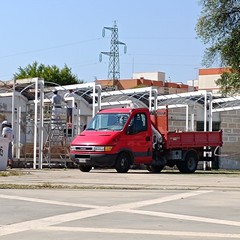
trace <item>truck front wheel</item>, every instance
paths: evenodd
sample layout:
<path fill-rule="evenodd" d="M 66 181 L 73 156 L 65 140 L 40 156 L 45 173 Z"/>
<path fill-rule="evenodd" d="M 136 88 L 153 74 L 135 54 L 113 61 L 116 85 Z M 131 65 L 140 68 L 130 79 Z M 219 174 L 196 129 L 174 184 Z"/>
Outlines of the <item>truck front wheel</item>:
<path fill-rule="evenodd" d="M 79 165 L 79 169 L 83 172 L 90 172 L 90 171 L 92 168 L 92 166 L 83 165 Z"/>
<path fill-rule="evenodd" d="M 184 161 L 178 162 L 176 163 L 178 164 L 176 164 L 178 168 L 181 173 L 194 173 L 197 168 L 198 162 L 198 158 L 197 153 L 193 151 L 188 151 L 190 152 L 187 152 L 185 156 Z"/>
<path fill-rule="evenodd" d="M 128 154 L 124 152 L 122 152 L 117 158 L 115 166 L 116 171 L 119 173 L 127 173 L 130 167 L 130 159 L 131 161 L 129 154 Z"/>

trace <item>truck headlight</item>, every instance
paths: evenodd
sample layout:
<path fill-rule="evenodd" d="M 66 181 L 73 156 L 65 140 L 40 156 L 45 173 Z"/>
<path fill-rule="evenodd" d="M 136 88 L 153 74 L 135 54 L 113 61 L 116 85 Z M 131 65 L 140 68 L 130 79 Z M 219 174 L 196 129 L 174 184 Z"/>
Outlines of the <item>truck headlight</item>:
<path fill-rule="evenodd" d="M 112 150 L 112 146 L 95 146 L 94 149 L 96 151 L 111 151 Z"/>
<path fill-rule="evenodd" d="M 94 149 L 94 151 L 104 151 L 104 146 L 95 146 Z"/>

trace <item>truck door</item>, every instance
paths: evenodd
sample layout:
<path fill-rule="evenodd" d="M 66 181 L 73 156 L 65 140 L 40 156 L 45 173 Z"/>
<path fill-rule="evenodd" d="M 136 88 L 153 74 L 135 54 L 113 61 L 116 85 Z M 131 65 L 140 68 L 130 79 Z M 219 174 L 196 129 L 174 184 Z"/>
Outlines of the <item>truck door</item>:
<path fill-rule="evenodd" d="M 150 163 L 152 160 L 152 141 L 151 130 L 147 129 L 150 124 L 148 124 L 148 119 L 145 113 L 136 113 L 131 119 L 127 129 L 126 136 L 128 139 L 128 146 L 132 151 L 134 155 L 135 164 L 143 164 Z"/>

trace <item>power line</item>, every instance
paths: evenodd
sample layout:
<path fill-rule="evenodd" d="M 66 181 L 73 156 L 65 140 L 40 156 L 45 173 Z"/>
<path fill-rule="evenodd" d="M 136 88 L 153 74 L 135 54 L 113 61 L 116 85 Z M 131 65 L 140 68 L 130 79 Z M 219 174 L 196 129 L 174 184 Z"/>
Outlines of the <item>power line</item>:
<path fill-rule="evenodd" d="M 96 38 L 92 39 L 89 39 L 76 42 L 63 44 L 45 48 L 32 50 L 29 51 L 25 51 L 17 53 L 7 55 L 3 56 L 0 56 L 0 59 L 5 58 L 16 56 L 28 54 L 33 53 L 45 51 L 52 50 L 54 49 L 66 47 L 76 45 L 87 42 L 96 41 L 102 39 L 100 38 Z"/>
<path fill-rule="evenodd" d="M 199 57 L 201 56 L 193 55 L 173 55 L 169 54 L 167 55 L 163 54 L 159 54 L 143 53 L 136 53 L 138 54 L 133 53 L 129 53 L 126 55 L 133 56 L 153 56 L 160 57 L 158 56 L 163 57 Z"/>
<path fill-rule="evenodd" d="M 134 40 L 198 40 L 198 38 L 196 37 L 126 37 L 123 39 Z"/>

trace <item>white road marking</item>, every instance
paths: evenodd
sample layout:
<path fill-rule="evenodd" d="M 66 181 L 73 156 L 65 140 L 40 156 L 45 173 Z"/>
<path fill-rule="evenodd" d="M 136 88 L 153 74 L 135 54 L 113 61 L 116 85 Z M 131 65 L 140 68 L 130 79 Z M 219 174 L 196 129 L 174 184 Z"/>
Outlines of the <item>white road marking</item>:
<path fill-rule="evenodd" d="M 57 201 L 41 199 L 25 197 L 15 196 L 6 195 L 0 194 L 0 198 L 11 199 L 15 200 L 26 201 L 40 203 L 51 204 L 55 205 L 68 206 L 74 207 L 87 208 L 97 208 L 100 207 L 95 205 L 79 204 L 71 203 L 67 202 Z"/>
<path fill-rule="evenodd" d="M 190 197 L 196 196 L 202 194 L 213 192 L 214 191 L 206 190 L 196 190 L 198 191 L 194 191 L 185 193 L 181 193 L 164 197 L 159 198 L 150 200 L 141 201 L 124 204 L 117 205 L 113 206 L 116 211 L 119 210 L 121 211 L 125 209 L 133 209 L 142 207 L 150 205 L 158 204 L 166 202 L 173 201 Z"/>
<path fill-rule="evenodd" d="M 199 236 L 208 237 L 231 238 L 240 238 L 240 234 L 229 234 L 189 232 L 167 231 L 149 230 L 127 229 L 97 228 L 59 227 L 52 226 L 54 225 L 61 224 L 67 222 L 110 213 L 118 211 L 149 215 L 153 216 L 188 220 L 192 221 L 209 222 L 217 224 L 222 224 L 234 226 L 240 226 L 239 222 L 229 221 L 207 218 L 175 214 L 154 212 L 138 210 L 135 209 L 145 206 L 167 202 L 195 196 L 202 194 L 208 193 L 213 191 L 198 191 L 186 192 L 160 198 L 141 201 L 116 205 L 108 207 L 91 205 L 69 203 L 57 201 L 48 200 L 6 195 L 0 194 L 0 198 L 14 199 L 18 200 L 49 204 L 53 204 L 65 206 L 84 207 L 91 208 L 91 209 L 64 214 L 33 220 L 8 225 L 0 226 L 0 236 L 31 230 L 37 230 L 66 231 L 93 232 L 116 233 L 148 234 L 163 235 L 186 236 Z"/>
<path fill-rule="evenodd" d="M 44 229 L 48 226 L 60 224 L 67 222 L 86 218 L 100 215 L 110 213 L 114 211 L 113 209 L 103 208 L 99 208 L 97 209 L 93 209 L 84 211 L 80 211 L 71 213 L 57 215 L 49 217 L 33 220 L 7 225 L 0 227 L 0 236 L 4 236 L 10 234 L 21 232 L 29 230 L 35 230 L 37 226 Z"/>
<path fill-rule="evenodd" d="M 207 191 L 201 190 L 197 191 L 190 192 L 177 194 L 160 198 L 149 200 L 142 201 L 124 204 L 117 205 L 113 206 L 116 211 L 123 208 L 137 208 L 149 205 L 157 204 L 165 202 L 177 200 L 189 197 L 196 196 L 200 194 L 203 194 L 213 192 L 208 190 Z M 7 195 L 0 194 L 0 198 L 11 199 L 15 200 L 28 201 L 32 202 L 49 204 L 67 206 L 77 207 L 90 208 L 101 208 L 102 206 L 91 205 L 83 204 L 78 204 L 66 202 L 57 201 L 42 199 L 33 198 Z"/>
<path fill-rule="evenodd" d="M 187 215 L 177 214 L 168 213 L 160 212 L 156 212 L 140 210 L 124 210 L 124 212 L 139 214 L 144 215 L 160 217 L 176 219 L 186 220 L 190 221 L 194 221 L 208 223 L 219 224 L 233 226 L 240 226 L 240 222 L 233 221 L 227 220 L 216 219 L 203 217 L 199 217 Z"/>
<path fill-rule="evenodd" d="M 38 230 L 56 231 L 59 232 L 63 231 L 72 232 L 87 232 L 104 233 L 108 233 L 115 234 L 113 233 L 120 234 L 139 234 L 144 235 L 142 234 L 151 235 L 157 235 L 176 236 L 197 237 L 208 237 L 223 238 L 227 239 L 231 238 L 240 239 L 240 234 L 232 234 L 222 233 L 202 232 L 196 232 L 176 231 L 170 231 L 154 230 L 136 229 L 106 228 L 92 228 L 72 227 L 55 227 L 50 226 L 52 227 L 47 227 L 43 229 L 39 228 L 35 229 Z"/>

